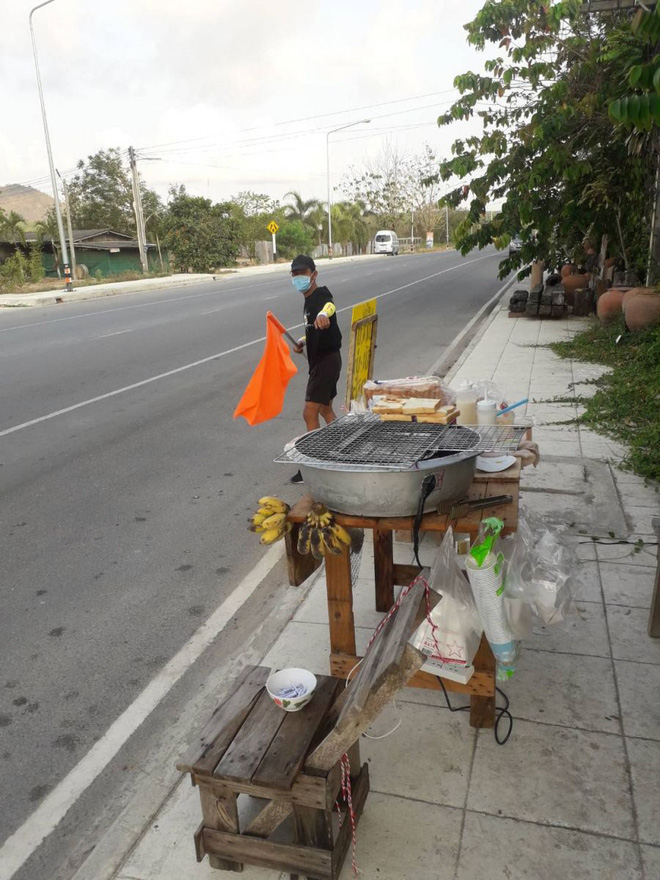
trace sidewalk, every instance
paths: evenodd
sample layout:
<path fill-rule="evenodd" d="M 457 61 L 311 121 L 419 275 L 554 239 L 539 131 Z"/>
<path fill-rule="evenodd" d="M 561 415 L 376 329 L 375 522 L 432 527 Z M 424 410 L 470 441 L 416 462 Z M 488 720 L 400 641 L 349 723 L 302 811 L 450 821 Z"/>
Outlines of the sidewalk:
<path fill-rule="evenodd" d="M 579 615 L 565 628 L 534 636 L 526 645 L 516 677 L 505 686 L 514 719 L 513 733 L 507 745 L 497 746 L 491 730 L 473 731 L 465 713 L 451 714 L 439 692 L 406 689 L 395 707 L 390 707 L 373 727 L 375 737 L 389 732 L 399 716 L 402 725 L 387 739 L 362 739 L 363 760 L 369 761 L 372 787 L 357 834 L 357 863 L 366 880 L 556 880 L 659 880 L 660 871 L 660 642 L 646 635 L 656 547 L 631 555 L 632 546 L 596 546 L 582 535 L 653 540 L 650 521 L 660 509 L 660 495 L 641 480 L 616 468 L 624 449 L 582 428 L 555 424 L 577 414 L 576 403 L 555 404 L 551 398 L 576 396 L 573 385 L 597 374 L 600 369 L 558 359 L 548 349 L 536 347 L 580 331 L 587 321 L 510 319 L 501 305 L 449 375 L 454 386 L 463 378 L 487 377 L 505 385 L 511 398 L 531 397 L 526 414 L 534 418 L 543 461 L 537 470 L 525 468 L 522 485 L 523 503 L 553 520 L 571 523 L 582 565 L 576 592 Z M 193 834 L 200 821 L 198 792 L 183 780 L 115 874 L 116 880 L 216 880 L 224 875 L 194 860 Z M 319 574 L 307 598 L 262 662 L 267 666 L 300 665 L 325 674 L 329 649 L 324 580 Z M 359 650 L 364 648 L 381 615 L 373 611 L 373 554 L 366 544 L 354 601 Z M 280 873 L 245 867 L 244 880 L 276 880 Z M 396 561 L 413 562 L 410 544 L 395 546 Z M 432 559 L 434 547 L 425 543 L 422 562 Z M 350 858 L 346 860 L 342 880 L 351 878 Z M 590 386 L 578 386 L 577 394 L 585 394 Z"/>
<path fill-rule="evenodd" d="M 70 293 L 65 292 L 63 280 L 54 290 L 34 293 L 0 295 L 0 307 L 37 307 L 64 302 L 74 302 L 122 294 L 144 292 L 155 290 L 189 286 L 203 282 L 220 281 L 274 272 L 288 273 L 291 265 L 287 262 L 219 270 L 216 274 L 181 274 L 130 281 L 104 283 L 76 288 Z M 330 261 L 324 259 L 320 265 L 342 263 L 365 259 L 379 259 L 381 255 L 362 255 L 351 257 L 335 257 Z"/>

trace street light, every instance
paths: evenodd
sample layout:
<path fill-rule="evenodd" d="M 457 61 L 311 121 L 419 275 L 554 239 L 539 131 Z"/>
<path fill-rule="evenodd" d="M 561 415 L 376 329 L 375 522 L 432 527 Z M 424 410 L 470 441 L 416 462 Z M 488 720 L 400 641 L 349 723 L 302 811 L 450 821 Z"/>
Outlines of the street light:
<path fill-rule="evenodd" d="M 66 291 L 72 291 L 72 286 L 68 255 L 57 186 L 56 173 L 53 158 L 43 93 L 35 37 L 32 20 L 34 12 L 43 7 L 55 1 L 53 0 L 47 0 L 34 7 L 29 14 L 29 23 L 41 109 L 46 143 L 50 174 L 54 198 L 54 204 L 61 247 Z"/>
<path fill-rule="evenodd" d="M 327 187 L 328 233 L 328 257 L 332 259 L 332 231 L 331 210 L 332 206 L 331 197 L 330 168 L 330 160 L 329 147 L 330 135 L 339 131 L 361 124 L 367 124 L 372 121 L 369 119 L 363 119 L 343 125 L 327 132 L 326 145 L 327 167 Z"/>

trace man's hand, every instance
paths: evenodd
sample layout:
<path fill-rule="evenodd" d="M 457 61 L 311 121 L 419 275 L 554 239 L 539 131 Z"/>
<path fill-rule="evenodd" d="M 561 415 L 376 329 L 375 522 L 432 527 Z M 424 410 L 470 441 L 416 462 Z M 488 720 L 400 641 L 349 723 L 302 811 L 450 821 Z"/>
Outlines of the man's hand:
<path fill-rule="evenodd" d="M 300 339 L 293 347 L 295 353 L 298 354 L 302 354 L 304 349 L 305 341 L 304 339 Z"/>
<path fill-rule="evenodd" d="M 327 329 L 330 325 L 330 321 L 328 317 L 324 314 L 319 314 L 316 319 L 314 323 L 314 327 L 319 330 L 323 330 Z"/>

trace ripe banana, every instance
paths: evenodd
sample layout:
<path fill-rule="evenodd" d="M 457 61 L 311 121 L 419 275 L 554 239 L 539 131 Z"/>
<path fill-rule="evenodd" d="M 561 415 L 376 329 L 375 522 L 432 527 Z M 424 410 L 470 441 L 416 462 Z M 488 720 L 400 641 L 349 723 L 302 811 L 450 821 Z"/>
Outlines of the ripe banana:
<path fill-rule="evenodd" d="M 320 559 L 325 555 L 324 550 L 324 544 L 320 530 L 317 528 L 310 529 L 310 538 L 311 552 L 315 559 Z"/>
<path fill-rule="evenodd" d="M 282 529 L 271 529 L 264 532 L 263 533 L 260 538 L 260 545 L 267 545 L 271 544 L 275 542 L 283 537 L 284 533 Z"/>
<path fill-rule="evenodd" d="M 263 520 L 262 526 L 265 530 L 278 529 L 282 530 L 286 524 L 287 514 L 285 513 L 276 513 Z"/>
<path fill-rule="evenodd" d="M 265 496 L 259 499 L 259 503 L 260 507 L 268 509 L 273 513 L 287 513 L 290 509 L 288 504 L 277 497 L 271 496 Z"/>
<path fill-rule="evenodd" d="M 328 551 L 334 555 L 340 555 L 343 551 L 343 546 L 339 540 L 336 537 L 331 527 L 327 526 L 322 529 L 323 542 Z"/>
<path fill-rule="evenodd" d="M 311 529 L 308 522 L 306 521 L 301 524 L 299 532 L 297 547 L 297 550 L 300 555 L 308 555 L 311 548 Z"/>
<path fill-rule="evenodd" d="M 351 537 L 347 531 L 342 526 L 335 522 L 334 522 L 331 528 L 334 535 L 342 544 L 349 545 L 351 544 Z"/>

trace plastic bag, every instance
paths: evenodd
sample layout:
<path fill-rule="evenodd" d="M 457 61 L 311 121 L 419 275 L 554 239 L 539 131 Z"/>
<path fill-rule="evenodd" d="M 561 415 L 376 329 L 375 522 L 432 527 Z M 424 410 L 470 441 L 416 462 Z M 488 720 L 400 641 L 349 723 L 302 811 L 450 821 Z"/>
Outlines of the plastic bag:
<path fill-rule="evenodd" d="M 367 406 L 375 395 L 402 398 L 442 399 L 442 405 L 455 404 L 455 394 L 450 387 L 444 384 L 441 379 L 435 376 L 426 377 L 412 377 L 388 380 L 368 380 L 363 387 L 364 398 Z"/>
<path fill-rule="evenodd" d="M 442 596 L 441 600 L 430 613 L 431 621 L 425 619 L 410 639 L 411 644 L 427 655 L 428 659 L 422 667 L 423 671 L 456 681 L 467 682 L 474 672 L 472 661 L 478 649 L 483 629 L 469 584 L 458 566 L 455 552 L 453 530 L 448 528 L 431 570 L 429 581 L 429 587 Z"/>
<path fill-rule="evenodd" d="M 577 558 L 575 552 L 561 540 L 560 532 L 549 525 L 539 516 L 529 511 L 523 505 L 519 513 L 517 534 L 506 542 L 508 560 L 505 587 L 505 594 L 509 599 L 523 602 L 529 605 L 534 615 L 546 626 L 562 622 L 575 611 L 571 581 L 577 569 Z"/>
<path fill-rule="evenodd" d="M 482 522 L 477 540 L 471 549 L 466 561 L 466 569 L 484 631 L 497 661 L 497 676 L 500 681 L 505 681 L 515 673 L 520 649 L 520 643 L 511 625 L 509 618 L 510 611 L 504 598 L 504 572 L 505 560 L 502 552 L 496 552 L 495 545 L 504 523 L 496 518 L 489 518 Z"/>

